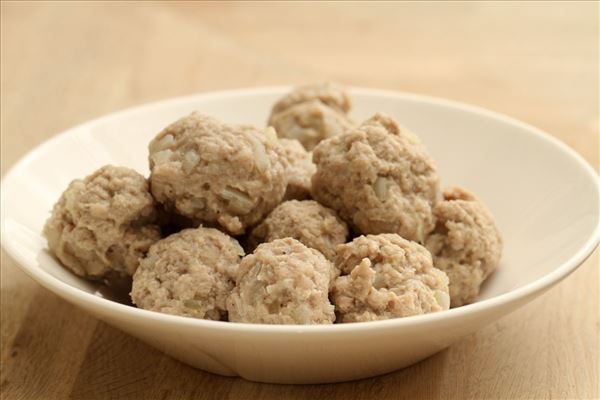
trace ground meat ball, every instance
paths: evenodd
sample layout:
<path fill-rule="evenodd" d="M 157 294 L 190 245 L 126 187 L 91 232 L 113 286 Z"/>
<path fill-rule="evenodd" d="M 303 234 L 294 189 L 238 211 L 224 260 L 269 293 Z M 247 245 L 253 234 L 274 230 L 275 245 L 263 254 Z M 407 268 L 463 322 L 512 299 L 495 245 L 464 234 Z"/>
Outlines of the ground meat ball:
<path fill-rule="evenodd" d="M 408 239 L 423 242 L 426 236 L 434 227 L 432 208 L 437 201 L 438 191 L 438 177 L 434 162 L 424 147 L 414 135 L 398 126 L 395 120 L 384 114 L 378 113 L 359 127 L 336 137 L 323 141 L 314 149 L 313 160 L 317 166 L 317 171 L 312 178 L 312 192 L 313 198 L 323 204 L 336 210 L 357 232 L 365 234 L 396 233 Z"/>
<path fill-rule="evenodd" d="M 72 181 L 53 208 L 52 213 L 45 225 L 43 233 L 47 239 L 49 250 L 69 269 L 79 276 L 95 280 L 109 279 L 132 275 L 138 267 L 140 257 L 144 256 L 152 244 L 160 238 L 160 231 L 156 223 L 156 209 L 154 201 L 149 192 L 146 179 L 138 173 L 128 168 L 106 165 L 84 179 Z"/>
<path fill-rule="evenodd" d="M 449 308 L 448 279 L 443 272 L 433 267 L 431 256 L 425 248 L 417 243 L 406 240 L 395 234 L 361 236 L 346 244 L 338 246 L 335 264 L 342 272 L 342 276 L 338 277 L 334 283 L 331 294 L 340 322 L 360 322 L 410 316 L 445 310 Z"/>
<path fill-rule="evenodd" d="M 307 150 L 311 150 L 322 140 L 340 134 L 354 126 L 346 115 L 339 112 L 323 104 L 317 100 L 312 100 L 306 102 L 297 104 L 285 110 L 272 115 L 269 121 L 269 125 L 275 128 L 279 137 L 299 140 Z"/>
<path fill-rule="evenodd" d="M 329 260 L 333 260 L 336 246 L 346 242 L 348 235 L 348 229 L 346 224 L 338 218 L 335 212 L 311 200 L 300 201 L 292 200 L 281 204 L 259 225 L 252 231 L 250 242 L 256 245 L 260 243 L 288 237 L 296 239 L 308 247 L 318 250 Z"/>
<path fill-rule="evenodd" d="M 479 292 L 481 284 L 497 266 L 501 257 L 503 243 L 501 234 L 491 214 L 484 205 L 480 202 L 470 193 L 460 188 L 449 188 L 444 191 L 444 200 L 435 207 L 434 212 L 437 221 L 435 229 L 426 241 L 426 246 L 433 256 L 434 266 L 446 272 L 449 278 L 450 297 L 452 307 L 468 304 L 474 301 Z"/>
<path fill-rule="evenodd" d="M 169 126 L 155 137 L 149 145 L 149 158 L 151 173 L 151 189 L 155 198 L 169 210 L 173 210 L 190 219 L 219 225 L 228 232 L 235 235 L 242 234 L 246 228 L 258 222 L 282 201 L 287 183 L 286 172 L 287 163 L 273 130 L 264 133 L 250 126 L 223 124 L 215 119 L 196 113 L 192 113 Z"/>
<path fill-rule="evenodd" d="M 273 107 L 268 124 L 274 127 L 279 137 L 299 140 L 307 150 L 311 150 L 323 139 L 337 135 L 354 126 L 346 115 L 350 108 L 350 99 L 344 88 L 331 83 L 325 83 L 298 87 L 278 101 Z"/>
<path fill-rule="evenodd" d="M 299 86 L 294 89 L 275 103 L 272 109 L 272 113 L 278 113 L 298 104 L 313 100 L 317 100 L 327 106 L 342 113 L 347 113 L 351 107 L 351 101 L 349 96 L 345 89 L 341 86 L 331 82 L 322 83 Z"/>
<path fill-rule="evenodd" d="M 299 141 L 292 139 L 280 139 L 279 141 L 282 146 L 289 165 L 287 171 L 288 182 L 284 198 L 284 200 L 304 200 L 310 198 L 311 178 L 316 171 L 316 167 L 312 161 L 312 154 L 306 151 Z"/>
<path fill-rule="evenodd" d="M 226 320 L 226 300 L 234 286 L 239 263 L 244 251 L 235 239 L 215 229 L 200 227 L 195 229 L 187 229 L 161 240 L 152 246 L 134 276 L 131 294 L 132 301 L 140 308 L 171 314 L 213 320 Z"/>
<path fill-rule="evenodd" d="M 228 301 L 229 321 L 239 322 L 278 324 L 329 324 L 335 320 L 334 308 L 328 298 L 328 291 L 332 266 L 319 251 L 309 248 L 293 238 L 285 238 L 262 244 L 252 254 L 245 257 L 240 264 L 236 286 Z"/>

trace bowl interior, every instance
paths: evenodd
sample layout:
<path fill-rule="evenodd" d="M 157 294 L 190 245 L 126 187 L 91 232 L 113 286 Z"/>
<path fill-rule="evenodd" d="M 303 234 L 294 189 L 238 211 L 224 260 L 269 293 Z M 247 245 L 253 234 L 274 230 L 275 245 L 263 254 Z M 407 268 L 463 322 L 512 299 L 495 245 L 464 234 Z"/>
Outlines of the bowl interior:
<path fill-rule="evenodd" d="M 495 216 L 505 239 L 505 247 L 500 267 L 484 285 L 480 300 L 500 295 L 531 282 L 551 272 L 568 260 L 594 235 L 599 217 L 599 203 L 596 177 L 571 150 L 525 125 L 489 112 L 453 103 L 416 96 L 362 89 L 351 91 L 354 101 L 353 118 L 359 121 L 380 110 L 392 115 L 421 138 L 437 162 L 443 186 L 460 185 L 472 191 L 482 199 Z M 147 175 L 147 144 L 153 136 L 169 123 L 196 109 L 229 122 L 264 125 L 271 106 L 286 88 L 269 88 L 201 95 L 147 105 L 108 116 L 72 129 L 54 138 L 32 152 L 9 173 L 2 185 L 2 231 L 4 244 L 30 266 L 44 270 L 70 285 L 99 296 L 117 299 L 117 295 L 76 277 L 65 270 L 46 252 L 41 230 L 53 204 L 72 179 L 85 176 L 104 164 L 111 163 L 131 167 Z"/>

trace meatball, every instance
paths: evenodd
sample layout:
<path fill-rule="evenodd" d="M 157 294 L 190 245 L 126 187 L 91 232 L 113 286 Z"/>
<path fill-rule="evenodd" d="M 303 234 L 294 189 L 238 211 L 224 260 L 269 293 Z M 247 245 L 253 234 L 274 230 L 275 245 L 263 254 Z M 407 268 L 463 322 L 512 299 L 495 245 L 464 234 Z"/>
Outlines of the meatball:
<path fill-rule="evenodd" d="M 314 149 L 313 160 L 317 166 L 317 171 L 312 178 L 312 194 L 314 199 L 335 210 L 358 232 L 363 234 L 396 233 L 407 239 L 423 243 L 426 236 L 434 227 L 434 221 L 432 209 L 437 200 L 438 192 L 438 177 L 433 159 L 429 155 L 424 147 L 412 133 L 400 128 L 395 120 L 384 114 L 378 113 L 359 127 L 322 142 Z"/>
<path fill-rule="evenodd" d="M 359 322 L 411 316 L 449 309 L 448 279 L 445 273 L 433 267 L 431 256 L 423 246 L 402 238 L 396 234 L 362 235 L 349 243 L 338 246 L 334 265 L 342 271 L 342 276 L 338 277 L 333 284 L 331 294 L 340 322 Z"/>
<path fill-rule="evenodd" d="M 283 148 L 285 156 L 288 162 L 287 176 L 288 182 L 284 198 L 284 200 L 290 200 L 294 199 L 299 200 L 310 199 L 311 177 L 316 172 L 316 167 L 312 161 L 312 154 L 306 151 L 299 141 L 292 139 L 280 139 L 279 141 Z"/>
<path fill-rule="evenodd" d="M 242 248 L 235 239 L 213 228 L 200 227 L 195 229 L 186 229 L 157 242 L 150 249 L 147 256 L 141 260 L 139 269 L 134 273 L 131 294 L 132 302 L 141 308 L 176 315 L 215 320 L 227 320 L 226 300 L 234 286 L 239 263 L 244 253 Z"/>
<path fill-rule="evenodd" d="M 344 89 L 333 84 L 327 83 L 315 85 L 303 86 L 297 88 L 277 102 L 274 106 L 268 122 L 270 126 L 274 127 L 279 137 L 299 140 L 307 150 L 311 150 L 323 139 L 337 135 L 351 128 L 353 124 L 346 114 L 350 108 L 350 100 Z"/>
<path fill-rule="evenodd" d="M 58 258 L 64 266 L 79 276 L 93 280 L 109 280 L 132 275 L 138 267 L 140 257 L 144 256 L 152 244 L 160 239 L 160 231 L 156 223 L 157 214 L 154 200 L 149 192 L 147 180 L 138 173 L 128 168 L 106 165 L 85 178 L 72 181 L 53 208 L 51 215 L 44 226 L 43 233 L 46 238 L 50 252 Z"/>
<path fill-rule="evenodd" d="M 433 256 L 434 265 L 445 272 L 449 278 L 449 285 L 451 306 L 456 307 L 473 302 L 478 294 L 482 283 L 497 266 L 501 257 L 503 242 L 500 232 L 490 212 L 475 196 L 460 187 L 446 189 L 443 194 L 444 200 L 434 208 L 434 214 L 436 218 L 436 228 L 426 240 L 426 246 Z"/>
<path fill-rule="evenodd" d="M 165 205 L 166 210 L 173 210 L 187 218 L 210 225 L 217 224 L 232 235 L 242 234 L 248 226 L 256 224 L 283 199 L 287 183 L 286 173 L 287 161 L 273 131 L 264 133 L 250 126 L 224 124 L 212 118 L 194 112 L 170 125 L 155 137 L 149 144 L 150 180 L 152 193 L 157 201 Z"/>
<path fill-rule="evenodd" d="M 331 82 L 325 82 L 314 84 L 304 85 L 296 87 L 289 93 L 277 101 L 272 108 L 272 113 L 278 113 L 298 104 L 313 100 L 318 100 L 323 104 L 333 109 L 342 113 L 347 113 L 351 107 L 351 101 L 349 96 L 345 89 L 339 85 Z"/>
<path fill-rule="evenodd" d="M 331 263 L 320 253 L 291 238 L 285 238 L 262 244 L 250 255 L 243 258 L 239 268 L 236 286 L 228 300 L 229 321 L 239 322 L 278 324 L 329 324 L 335 320 L 334 308 L 328 298 L 328 290 L 330 282 Z"/>
<path fill-rule="evenodd" d="M 269 125 L 275 128 L 279 137 L 283 138 L 298 139 L 307 150 L 311 150 L 322 140 L 342 133 L 353 126 L 347 116 L 323 104 L 317 100 L 313 100 L 297 104 L 283 111 L 272 115 L 269 121 Z"/>
<path fill-rule="evenodd" d="M 281 204 L 259 225 L 253 230 L 250 239 L 250 243 L 256 245 L 260 243 L 288 237 L 296 239 L 308 247 L 318 250 L 328 259 L 332 261 L 335 255 L 335 249 L 338 244 L 345 243 L 348 236 L 348 229 L 346 224 L 338 218 L 335 212 L 311 200 L 300 201 L 292 200 Z"/>

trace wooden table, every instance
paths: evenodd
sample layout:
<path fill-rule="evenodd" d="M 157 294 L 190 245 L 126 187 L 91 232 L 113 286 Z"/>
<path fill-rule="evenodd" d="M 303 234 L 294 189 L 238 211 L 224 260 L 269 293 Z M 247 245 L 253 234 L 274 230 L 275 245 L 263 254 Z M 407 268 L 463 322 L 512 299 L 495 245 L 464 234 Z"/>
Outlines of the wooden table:
<path fill-rule="evenodd" d="M 355 85 L 412 91 L 469 102 L 502 112 L 543 128 L 577 150 L 593 165 L 598 166 L 598 3 L 470 3 L 322 4 L 184 3 L 180 4 L 16 3 L 1 3 L 1 90 L 2 174 L 32 147 L 70 126 L 118 109 L 150 101 L 204 91 L 268 84 L 299 83 L 329 79 Z M 2 252 L 1 285 L 1 393 L 3 399 L 88 398 L 365 398 L 598 398 L 599 355 L 598 260 L 597 252 L 576 273 L 536 301 L 415 366 L 377 378 L 334 385 L 294 386 L 266 385 L 212 375 L 181 364 L 133 338 L 93 318 L 40 287 L 18 270 L 16 264 Z"/>

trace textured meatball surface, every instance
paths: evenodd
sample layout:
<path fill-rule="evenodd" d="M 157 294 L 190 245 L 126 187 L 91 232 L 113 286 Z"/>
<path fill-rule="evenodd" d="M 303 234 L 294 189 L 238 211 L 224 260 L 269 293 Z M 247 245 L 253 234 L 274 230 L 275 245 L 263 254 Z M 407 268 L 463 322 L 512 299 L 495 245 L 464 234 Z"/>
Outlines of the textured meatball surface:
<path fill-rule="evenodd" d="M 332 267 L 322 254 L 305 246 L 295 239 L 286 238 L 259 245 L 253 254 L 247 255 L 240 264 L 236 286 L 228 301 L 229 320 L 236 322 L 275 324 L 330 324 L 335 320 L 334 308 L 327 297 Z"/>
<path fill-rule="evenodd" d="M 492 272 L 498 265 L 501 257 L 503 242 L 501 234 L 491 213 L 474 195 L 459 187 L 445 189 L 443 194 L 444 200 L 433 209 L 436 219 L 436 228 L 426 240 L 426 246 L 433 256 L 434 265 L 445 272 L 449 278 L 451 306 L 456 307 L 473 302 L 479 293 L 481 284 Z"/>
<path fill-rule="evenodd" d="M 288 165 L 274 132 L 263 132 L 250 126 L 224 124 L 213 118 L 196 113 L 192 113 L 170 125 L 149 143 L 150 180 L 152 193 L 158 202 L 164 204 L 167 210 L 173 210 L 185 217 L 207 224 L 217 224 L 229 233 L 234 235 L 243 234 L 246 228 L 258 222 L 282 200 L 287 184 L 286 169 Z"/>
<path fill-rule="evenodd" d="M 332 83 L 324 83 L 297 87 L 277 102 L 273 107 L 268 123 L 275 128 L 279 137 L 298 140 L 307 150 L 311 150 L 323 139 L 337 135 L 352 127 L 354 123 L 346 116 L 351 106 L 350 99 L 344 88 Z"/>
<path fill-rule="evenodd" d="M 253 245 L 278 239 L 289 237 L 296 239 L 308 247 L 318 250 L 328 259 L 332 261 L 335 255 L 336 246 L 346 242 L 348 235 L 348 229 L 346 223 L 340 220 L 334 211 L 321 205 L 315 201 L 309 200 L 301 201 L 291 200 L 281 204 L 259 225 L 252 232 L 250 240 Z"/>
<path fill-rule="evenodd" d="M 300 142 L 294 139 L 280 139 L 279 141 L 283 148 L 286 159 L 288 163 L 287 176 L 288 183 L 284 197 L 284 200 L 304 200 L 310 198 L 311 178 L 316 171 L 316 167 L 312 161 L 312 153 L 306 151 Z"/>
<path fill-rule="evenodd" d="M 360 236 L 349 243 L 338 246 L 335 261 L 336 267 L 342 271 L 342 275 L 336 279 L 332 287 L 331 296 L 336 308 L 339 322 L 359 322 L 411 316 L 449 309 L 448 279 L 445 273 L 433 267 L 431 256 L 425 248 L 417 243 L 406 240 L 395 234 L 374 235 Z"/>
<path fill-rule="evenodd" d="M 342 113 L 347 113 L 351 107 L 351 100 L 345 88 L 333 82 L 320 83 L 297 86 L 289 93 L 284 96 L 275 103 L 272 109 L 272 113 L 277 113 L 287 109 L 295 105 L 309 101 L 316 100 L 329 107 Z"/>
<path fill-rule="evenodd" d="M 353 127 L 353 125 L 346 115 L 325 105 L 316 99 L 302 103 L 296 104 L 285 110 L 272 115 L 269 121 L 269 125 L 275 128 L 280 138 L 297 139 L 308 150 L 312 150 L 321 140 L 338 135 Z"/>
<path fill-rule="evenodd" d="M 358 232 L 363 234 L 396 233 L 407 239 L 423 243 L 426 236 L 434 227 L 434 221 L 432 209 L 437 201 L 438 191 L 438 178 L 435 163 L 419 140 L 410 132 L 400 127 L 394 119 L 379 112 L 359 127 L 322 142 L 313 150 L 313 160 L 318 168 L 312 179 L 312 197 L 324 205 L 333 209 Z"/>
<path fill-rule="evenodd" d="M 215 320 L 226 320 L 226 300 L 234 286 L 239 263 L 244 253 L 242 248 L 235 239 L 215 229 L 200 227 L 195 229 L 186 229 L 161 240 L 153 245 L 145 258 L 141 260 L 140 266 L 133 277 L 131 296 L 133 303 L 141 308 L 176 315 Z"/>
<path fill-rule="evenodd" d="M 51 214 L 44 227 L 43 233 L 46 238 L 50 252 L 58 258 L 64 266 L 79 276 L 94 280 L 101 280 L 113 277 L 133 275 L 138 266 L 140 257 L 144 256 L 151 245 L 160 238 L 160 231 L 156 223 L 156 205 L 149 192 L 147 180 L 138 173 L 128 168 L 106 165 L 85 178 L 72 181 L 53 208 Z"/>

